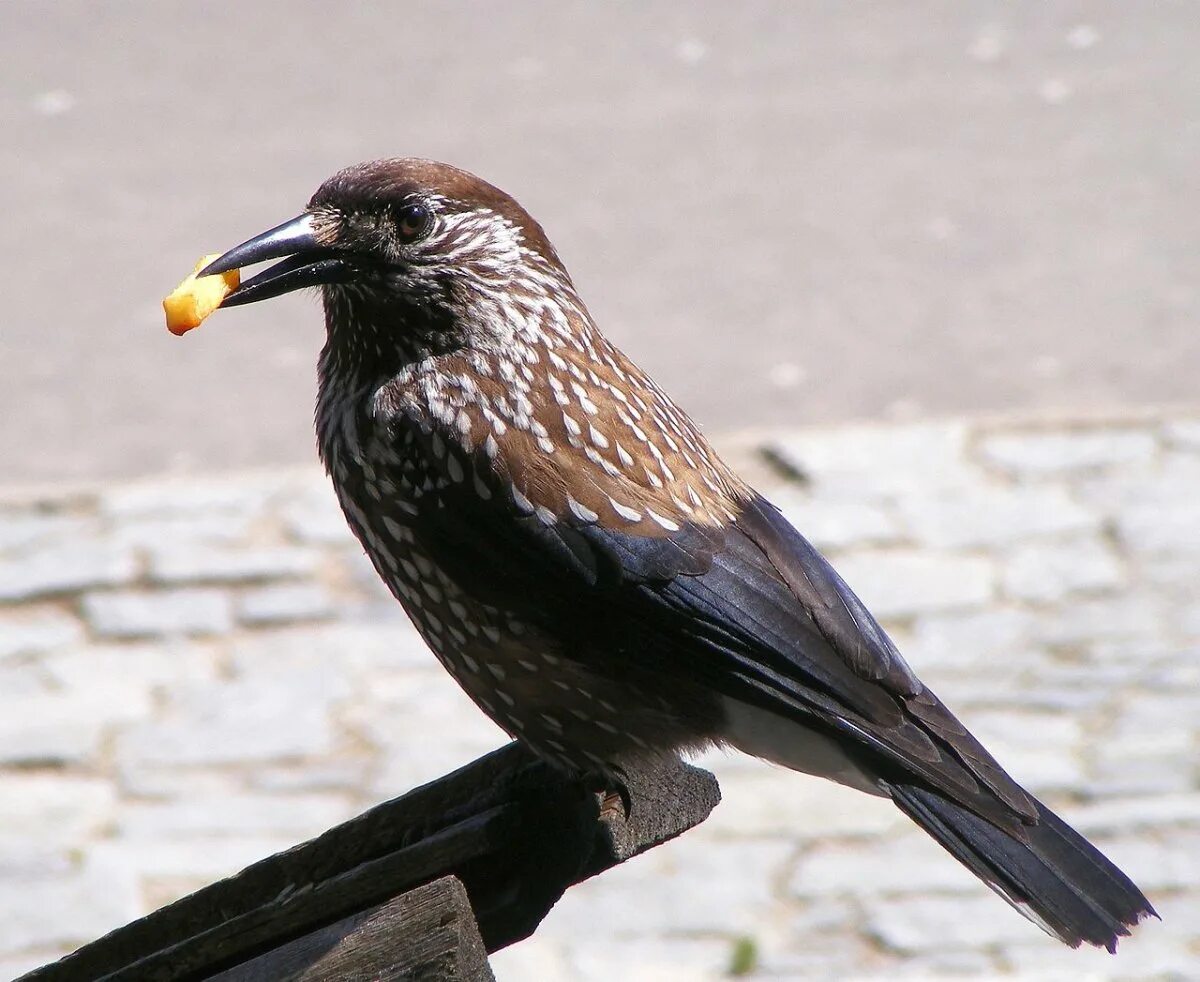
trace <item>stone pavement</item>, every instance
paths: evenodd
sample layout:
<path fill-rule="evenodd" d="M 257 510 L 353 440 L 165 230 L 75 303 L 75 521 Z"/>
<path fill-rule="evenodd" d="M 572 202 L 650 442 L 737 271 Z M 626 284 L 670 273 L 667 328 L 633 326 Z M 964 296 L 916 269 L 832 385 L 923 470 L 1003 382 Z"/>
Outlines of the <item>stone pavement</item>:
<path fill-rule="evenodd" d="M 896 978 L 1200 978 L 1200 412 L 1178 411 L 1103 419 L 979 420 L 811 429 L 757 440 L 760 482 L 828 555 L 893 632 L 911 662 L 1013 772 L 1110 853 L 1147 891 L 1165 919 L 1148 925 L 1116 957 L 1061 948 L 1007 908 L 887 805 L 812 779 L 720 754 L 705 760 L 720 776 L 725 800 L 701 829 L 569 892 L 533 939 L 494 957 L 500 979 Z M 437 667 L 350 539 L 322 476 L 314 470 L 0 496 L 0 978 L 9 978 L 148 910 L 473 758 L 504 740 Z"/>

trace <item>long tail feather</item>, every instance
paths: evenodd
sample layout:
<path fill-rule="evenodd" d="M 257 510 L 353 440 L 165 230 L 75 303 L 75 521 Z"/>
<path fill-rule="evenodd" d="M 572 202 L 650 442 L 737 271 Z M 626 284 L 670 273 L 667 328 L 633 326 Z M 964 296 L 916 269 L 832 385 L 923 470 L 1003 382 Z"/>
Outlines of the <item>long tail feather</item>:
<path fill-rule="evenodd" d="M 1140 890 L 1097 849 L 1049 809 L 1038 802 L 1039 823 L 1025 827 L 1026 843 L 933 791 L 911 785 L 886 783 L 882 785 L 899 807 L 953 855 L 1024 915 L 1072 948 L 1084 942 L 1115 952 L 1119 938 L 1129 935 L 1129 929 L 1145 917 L 1158 916 Z"/>

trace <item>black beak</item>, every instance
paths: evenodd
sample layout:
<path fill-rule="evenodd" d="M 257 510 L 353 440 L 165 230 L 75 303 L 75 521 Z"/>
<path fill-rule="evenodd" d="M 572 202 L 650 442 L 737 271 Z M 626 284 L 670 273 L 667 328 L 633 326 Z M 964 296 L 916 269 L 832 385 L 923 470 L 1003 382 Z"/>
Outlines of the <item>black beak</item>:
<path fill-rule="evenodd" d="M 320 243 L 314 233 L 314 215 L 306 213 L 250 239 L 228 251 L 200 271 L 199 276 L 212 275 L 272 259 L 287 258 L 245 281 L 225 298 L 220 306 L 224 308 L 272 298 L 301 288 L 348 281 L 354 275 L 350 263 L 332 249 Z"/>

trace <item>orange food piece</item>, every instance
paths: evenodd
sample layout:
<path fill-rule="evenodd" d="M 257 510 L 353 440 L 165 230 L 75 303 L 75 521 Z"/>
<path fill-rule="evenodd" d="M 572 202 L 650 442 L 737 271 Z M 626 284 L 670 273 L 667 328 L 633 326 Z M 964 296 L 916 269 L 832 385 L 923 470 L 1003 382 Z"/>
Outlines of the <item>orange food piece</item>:
<path fill-rule="evenodd" d="M 167 328 L 173 334 L 179 336 L 200 325 L 240 283 L 240 272 L 237 268 L 224 273 L 197 278 L 197 272 L 219 257 L 218 253 L 201 258 L 193 270 L 163 302 Z"/>

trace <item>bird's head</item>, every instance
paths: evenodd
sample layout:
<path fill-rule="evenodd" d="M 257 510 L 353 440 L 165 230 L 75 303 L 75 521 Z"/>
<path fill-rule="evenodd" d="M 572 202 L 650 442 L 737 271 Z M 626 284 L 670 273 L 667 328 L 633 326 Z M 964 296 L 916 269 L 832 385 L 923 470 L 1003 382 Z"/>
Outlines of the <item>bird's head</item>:
<path fill-rule="evenodd" d="M 274 259 L 283 260 L 246 280 L 222 302 L 222 308 L 255 302 L 307 287 L 322 288 L 330 331 L 386 319 L 395 331 L 448 331 L 471 320 L 495 320 L 471 314 L 521 292 L 570 286 L 569 278 L 543 230 L 513 198 L 473 175 L 446 164 L 404 157 L 355 165 L 337 173 L 321 185 L 302 214 L 229 250 L 202 271 L 203 276 Z"/>

